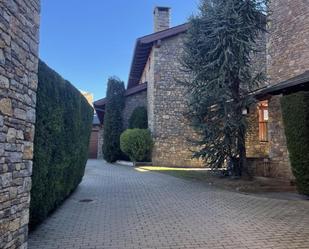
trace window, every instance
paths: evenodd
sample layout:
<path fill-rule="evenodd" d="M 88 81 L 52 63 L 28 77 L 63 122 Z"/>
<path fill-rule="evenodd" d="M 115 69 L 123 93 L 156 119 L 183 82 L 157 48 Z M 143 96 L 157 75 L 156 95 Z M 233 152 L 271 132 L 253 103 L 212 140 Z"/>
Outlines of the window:
<path fill-rule="evenodd" d="M 269 117 L 268 108 L 268 101 L 263 101 L 258 104 L 259 119 L 259 140 L 262 142 L 268 142 L 268 121 Z"/>

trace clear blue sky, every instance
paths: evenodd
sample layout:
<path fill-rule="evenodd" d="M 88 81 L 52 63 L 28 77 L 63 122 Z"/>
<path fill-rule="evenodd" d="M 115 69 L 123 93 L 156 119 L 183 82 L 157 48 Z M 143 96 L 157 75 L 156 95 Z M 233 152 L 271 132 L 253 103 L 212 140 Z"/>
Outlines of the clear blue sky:
<path fill-rule="evenodd" d="M 132 58 L 135 42 L 137 38 L 153 32 L 153 12 L 154 6 L 167 6 L 172 7 L 172 26 L 184 23 L 191 14 L 197 11 L 198 0 L 87 0 L 42 0 L 41 20 L 40 53 L 40 57 L 50 66 L 79 89 L 92 92 L 96 100 L 105 96 L 106 88 L 106 83 L 109 76 L 118 76 L 127 84 L 128 75 Z"/>

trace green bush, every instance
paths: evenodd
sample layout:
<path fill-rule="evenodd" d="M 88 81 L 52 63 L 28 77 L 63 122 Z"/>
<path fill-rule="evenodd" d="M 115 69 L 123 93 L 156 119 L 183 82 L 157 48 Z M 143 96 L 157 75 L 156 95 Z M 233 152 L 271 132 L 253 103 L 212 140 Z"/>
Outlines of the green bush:
<path fill-rule="evenodd" d="M 153 144 L 152 138 L 149 130 L 145 129 L 129 129 L 127 130 L 121 134 L 120 141 L 121 150 L 127 155 L 129 156 L 132 162 L 136 162 L 149 161 L 150 159 L 150 155 L 152 150 Z"/>
<path fill-rule="evenodd" d="M 148 129 L 148 120 L 147 109 L 143 106 L 142 106 L 135 108 L 135 109 L 132 114 L 129 120 L 129 128 L 132 129 L 136 128 L 141 129 Z"/>
<path fill-rule="evenodd" d="M 300 93 L 284 96 L 281 100 L 282 109 L 283 113 L 283 118 L 288 149 L 293 172 L 296 179 L 296 183 L 298 187 L 299 192 L 303 194 L 309 195 L 309 92 L 300 92 Z"/>
<path fill-rule="evenodd" d="M 81 95 L 79 91 L 44 63 L 40 61 L 39 64 L 37 101 L 36 118 L 36 124 L 34 144 L 34 156 L 31 197 L 30 212 L 30 224 L 32 228 L 46 218 L 50 212 L 60 205 L 63 201 L 79 184 L 83 176 L 88 154 L 88 147 L 93 115 L 93 110 L 85 98 Z"/>
<path fill-rule="evenodd" d="M 104 127 L 103 142 L 104 140 L 103 147 L 103 153 L 104 159 L 108 162 L 114 162 L 122 158 L 122 153 L 120 147 L 120 136 L 123 130 L 123 126 L 122 113 L 124 108 L 125 102 L 124 92 L 125 92 L 124 82 L 123 82 L 116 78 L 109 78 L 108 82 L 107 91 L 106 97 L 107 101 L 105 108 Z"/>

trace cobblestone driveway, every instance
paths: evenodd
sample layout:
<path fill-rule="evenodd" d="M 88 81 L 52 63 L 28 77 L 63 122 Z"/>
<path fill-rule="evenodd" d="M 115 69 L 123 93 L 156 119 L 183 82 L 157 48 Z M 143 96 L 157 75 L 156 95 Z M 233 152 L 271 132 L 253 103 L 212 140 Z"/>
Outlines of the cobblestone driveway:
<path fill-rule="evenodd" d="M 191 182 L 161 174 L 148 172 L 138 172 L 131 168 L 122 166 L 112 166 L 100 161 L 90 160 L 88 164 L 85 177 L 78 189 L 64 204 L 60 209 L 56 212 L 29 237 L 29 249 L 96 249 L 110 248 L 117 249 L 139 249 L 156 248 L 161 249 L 178 248 L 240 249 L 245 248 L 254 249 L 309 248 L 309 203 L 298 201 L 286 201 L 249 196 L 220 190 L 204 186 L 199 183 Z M 93 202 L 78 202 L 84 199 L 93 199 Z"/>

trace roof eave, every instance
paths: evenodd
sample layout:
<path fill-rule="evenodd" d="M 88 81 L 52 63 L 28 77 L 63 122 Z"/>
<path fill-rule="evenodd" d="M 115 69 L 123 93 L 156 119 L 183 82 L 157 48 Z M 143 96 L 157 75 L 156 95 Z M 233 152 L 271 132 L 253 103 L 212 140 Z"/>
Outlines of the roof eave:
<path fill-rule="evenodd" d="M 283 94 L 285 95 L 295 93 L 301 91 L 309 91 L 309 71 L 306 71 L 306 72 L 302 74 L 287 80 L 268 87 L 266 87 L 255 92 L 254 94 L 256 98 L 261 100 L 264 99 L 269 98 L 270 96 Z"/>

